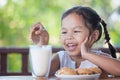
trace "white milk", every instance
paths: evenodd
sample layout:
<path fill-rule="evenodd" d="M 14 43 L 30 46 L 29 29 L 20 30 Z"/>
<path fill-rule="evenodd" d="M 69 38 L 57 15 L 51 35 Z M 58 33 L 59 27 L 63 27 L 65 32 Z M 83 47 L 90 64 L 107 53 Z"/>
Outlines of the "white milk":
<path fill-rule="evenodd" d="M 30 55 L 31 63 L 33 74 L 33 75 L 38 76 L 44 76 L 48 75 L 50 67 L 51 59 L 52 51 L 52 47 L 50 46 L 41 46 L 43 47 L 37 46 L 30 46 Z"/>

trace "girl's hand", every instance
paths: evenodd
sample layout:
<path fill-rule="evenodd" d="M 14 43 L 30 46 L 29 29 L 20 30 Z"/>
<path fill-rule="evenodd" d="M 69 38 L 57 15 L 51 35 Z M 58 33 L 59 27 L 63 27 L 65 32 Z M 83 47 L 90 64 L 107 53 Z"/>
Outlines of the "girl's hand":
<path fill-rule="evenodd" d="M 35 24 L 31 29 L 30 33 L 30 37 L 33 42 L 34 43 L 38 45 L 47 45 L 49 40 L 49 35 L 47 31 L 45 29 L 42 24 L 38 22 L 38 23 Z"/>
<path fill-rule="evenodd" d="M 81 54 L 83 58 L 87 59 L 87 54 L 91 53 L 90 52 L 90 49 L 93 44 L 95 40 L 91 38 L 93 37 L 89 36 L 88 38 L 87 36 L 81 45 Z"/>

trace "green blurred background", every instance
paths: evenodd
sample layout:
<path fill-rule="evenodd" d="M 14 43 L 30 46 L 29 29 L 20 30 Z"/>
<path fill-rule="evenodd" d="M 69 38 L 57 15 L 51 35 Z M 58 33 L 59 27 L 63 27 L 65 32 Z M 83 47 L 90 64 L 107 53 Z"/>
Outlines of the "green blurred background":
<path fill-rule="evenodd" d="M 60 33 L 61 21 L 61 17 L 64 11 L 74 6 L 80 5 L 85 6 L 89 6 L 96 10 L 102 18 L 106 21 L 108 25 L 108 29 L 111 37 L 111 43 L 116 47 L 120 47 L 120 24 L 120 0 L 0 0 L 0 47 L 28 47 L 28 46 L 33 43 L 31 42 L 29 37 L 30 31 L 30 27 L 37 22 L 41 22 L 49 32 L 50 36 L 49 44 L 54 46 L 57 47 L 61 47 L 60 38 Z M 19 55 L 12 54 L 8 56 L 8 58 L 9 64 L 8 62 L 9 68 L 8 66 L 8 71 L 19 71 L 21 66 L 18 64 L 21 64 L 20 58 L 22 57 Z M 105 47 L 104 42 L 104 34 L 102 38 L 97 44 L 97 46 L 100 47 Z M 10 63 L 15 63 L 13 64 Z M 14 68 L 13 66 L 14 64 Z"/>

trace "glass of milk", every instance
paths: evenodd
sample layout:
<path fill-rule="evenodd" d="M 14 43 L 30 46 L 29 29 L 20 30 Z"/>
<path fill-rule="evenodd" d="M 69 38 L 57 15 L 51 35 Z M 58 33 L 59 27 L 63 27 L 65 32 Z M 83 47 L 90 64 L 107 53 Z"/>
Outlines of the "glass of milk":
<path fill-rule="evenodd" d="M 44 77 L 42 76 L 47 77 L 49 74 L 50 66 L 52 54 L 52 46 L 48 45 L 39 46 L 37 45 L 31 45 L 29 49 L 30 59 L 31 66 L 32 70 L 32 73 L 33 77 Z"/>

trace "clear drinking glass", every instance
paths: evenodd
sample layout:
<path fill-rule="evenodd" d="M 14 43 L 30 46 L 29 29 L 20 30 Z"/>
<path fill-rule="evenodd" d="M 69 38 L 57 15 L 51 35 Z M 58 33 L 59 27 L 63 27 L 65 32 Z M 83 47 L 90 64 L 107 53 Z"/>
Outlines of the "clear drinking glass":
<path fill-rule="evenodd" d="M 30 59 L 31 66 L 32 70 L 32 75 L 35 77 L 47 77 L 49 73 L 51 60 L 52 54 L 52 46 L 48 45 L 39 46 L 35 45 L 31 45 L 29 49 Z"/>

